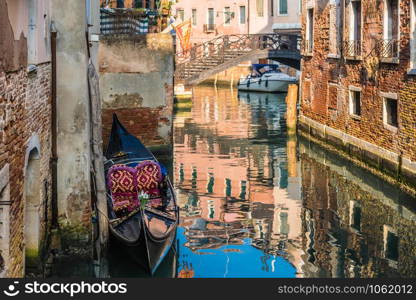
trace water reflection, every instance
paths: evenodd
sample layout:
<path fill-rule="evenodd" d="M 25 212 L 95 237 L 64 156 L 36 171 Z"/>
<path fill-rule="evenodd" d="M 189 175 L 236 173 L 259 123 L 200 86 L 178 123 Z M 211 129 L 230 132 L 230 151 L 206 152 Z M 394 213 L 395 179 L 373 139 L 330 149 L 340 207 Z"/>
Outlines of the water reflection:
<path fill-rule="evenodd" d="M 239 94 L 234 90 L 199 87 L 194 90 L 192 110 L 178 115 L 175 121 L 175 179 L 181 210 L 181 224 L 182 228 L 179 232 L 180 250 L 179 265 L 193 267 L 195 277 L 294 277 L 297 272 L 296 267 L 300 259 L 301 235 L 301 213 L 300 180 L 296 176 L 289 181 L 288 174 L 286 147 L 287 142 L 284 117 L 285 111 L 284 94 Z"/>
<path fill-rule="evenodd" d="M 193 94 L 192 108 L 178 111 L 175 118 L 174 149 L 174 176 L 181 213 L 181 223 L 178 232 L 178 277 L 395 277 L 416 275 L 415 257 L 416 217 L 414 206 L 416 200 L 361 170 L 305 141 L 287 137 L 284 118 L 285 110 L 284 94 L 239 93 L 235 90 L 206 87 L 196 87 Z"/>

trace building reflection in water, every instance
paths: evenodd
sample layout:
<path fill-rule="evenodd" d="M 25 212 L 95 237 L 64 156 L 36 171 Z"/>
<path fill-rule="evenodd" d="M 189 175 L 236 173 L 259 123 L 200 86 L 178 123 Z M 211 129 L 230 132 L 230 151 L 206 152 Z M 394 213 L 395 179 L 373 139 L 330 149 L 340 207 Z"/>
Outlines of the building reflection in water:
<path fill-rule="evenodd" d="M 284 94 L 243 94 L 231 89 L 217 89 L 206 87 L 199 87 L 194 89 L 192 108 L 189 112 L 178 112 L 175 122 L 175 183 L 181 208 L 181 224 L 183 231 L 179 231 L 180 250 L 180 265 L 188 267 L 192 264 L 195 276 L 204 277 L 292 277 L 296 275 L 296 266 L 301 265 L 301 212 L 300 179 L 295 176 L 288 181 L 285 122 L 284 118 L 285 110 Z M 295 169 L 300 168 L 296 164 L 295 156 Z"/>
<path fill-rule="evenodd" d="M 198 87 L 193 90 L 192 108 L 178 111 L 175 118 L 174 155 L 175 184 L 181 209 L 181 226 L 178 231 L 179 277 L 383 277 L 415 276 L 415 260 L 416 214 L 409 203 L 416 203 L 413 199 L 358 168 L 296 137 L 288 138 L 285 129 L 285 94 L 240 93 L 231 89 L 216 89 L 209 87 Z"/>

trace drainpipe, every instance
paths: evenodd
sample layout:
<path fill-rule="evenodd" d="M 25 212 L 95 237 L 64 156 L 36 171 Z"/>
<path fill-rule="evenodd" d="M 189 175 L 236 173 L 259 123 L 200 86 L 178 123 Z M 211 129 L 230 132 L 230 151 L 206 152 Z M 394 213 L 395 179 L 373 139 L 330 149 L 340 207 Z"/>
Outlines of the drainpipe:
<path fill-rule="evenodd" d="M 250 0 L 247 0 L 247 16 L 248 14 L 247 23 L 247 34 L 250 34 L 250 17 L 251 19 L 250 10 Z"/>
<path fill-rule="evenodd" d="M 57 50 L 57 31 L 54 22 L 52 21 L 50 26 L 51 36 L 51 49 L 52 71 L 51 104 L 51 142 L 52 146 L 51 153 L 51 162 L 50 160 L 52 175 L 52 197 L 51 206 L 52 214 L 51 225 L 53 229 L 58 228 L 58 206 L 57 200 L 58 196 L 57 187 L 57 163 L 58 159 L 57 152 L 57 111 L 56 107 L 57 103 L 57 61 L 56 56 Z"/>

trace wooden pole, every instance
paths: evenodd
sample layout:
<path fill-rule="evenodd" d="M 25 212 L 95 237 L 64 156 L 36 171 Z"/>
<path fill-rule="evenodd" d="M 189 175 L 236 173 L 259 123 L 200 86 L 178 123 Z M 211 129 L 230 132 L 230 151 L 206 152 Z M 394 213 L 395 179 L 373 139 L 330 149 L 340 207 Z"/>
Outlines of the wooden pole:
<path fill-rule="evenodd" d="M 98 75 L 91 60 L 88 67 L 88 75 L 90 98 L 91 137 L 92 149 L 92 154 L 93 186 L 95 189 L 95 208 L 98 218 L 98 235 L 95 243 L 97 258 L 100 267 L 99 277 L 108 277 L 107 252 L 109 236 L 107 206 L 106 189 L 104 169 L 104 165 L 102 133 L 101 106 L 101 100 L 99 90 L 99 82 Z"/>
<path fill-rule="evenodd" d="M 298 88 L 297 84 L 290 84 L 288 88 L 288 93 L 286 98 L 287 108 L 286 116 L 288 136 L 296 134 L 297 118 L 297 108 L 298 92 Z"/>
<path fill-rule="evenodd" d="M 290 84 L 288 89 L 288 93 L 286 98 L 287 108 L 286 116 L 288 137 L 287 144 L 288 171 L 289 178 L 297 177 L 297 163 L 296 148 L 297 142 L 296 135 L 297 119 L 298 85 L 296 84 Z"/>

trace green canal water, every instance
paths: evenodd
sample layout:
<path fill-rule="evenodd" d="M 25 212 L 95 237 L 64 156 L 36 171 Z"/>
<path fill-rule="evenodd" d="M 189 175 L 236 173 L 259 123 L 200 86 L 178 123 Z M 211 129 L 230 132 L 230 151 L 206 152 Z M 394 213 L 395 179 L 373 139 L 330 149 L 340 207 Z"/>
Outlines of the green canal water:
<path fill-rule="evenodd" d="M 233 88 L 194 87 L 192 101 L 181 101 L 174 116 L 174 141 L 172 175 L 180 209 L 180 225 L 178 229 L 176 246 L 158 270 L 155 277 L 385 277 L 416 277 L 416 200 L 383 180 L 300 137 L 288 138 L 285 126 L 285 94 L 240 93 Z M 140 277 L 145 276 L 119 248 L 110 254 L 110 272 L 113 277 Z"/>

